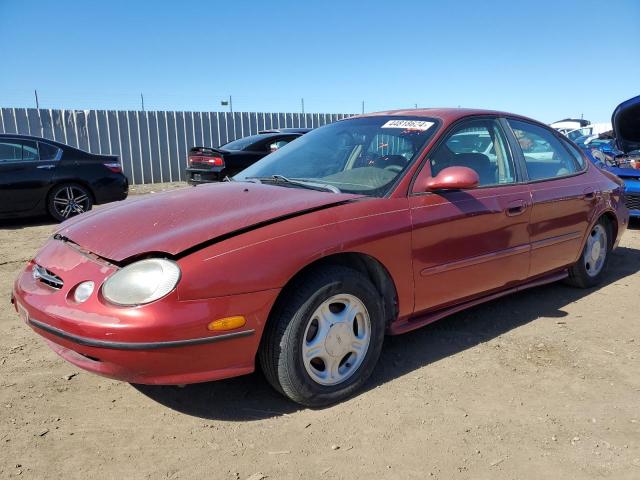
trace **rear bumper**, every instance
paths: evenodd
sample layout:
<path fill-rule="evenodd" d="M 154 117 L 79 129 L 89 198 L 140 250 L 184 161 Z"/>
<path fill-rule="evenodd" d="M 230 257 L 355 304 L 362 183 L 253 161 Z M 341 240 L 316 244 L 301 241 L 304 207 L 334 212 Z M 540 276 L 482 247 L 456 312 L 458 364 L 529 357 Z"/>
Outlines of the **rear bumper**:
<path fill-rule="evenodd" d="M 64 286 L 58 291 L 33 278 L 31 262 L 19 276 L 14 285 L 12 301 L 21 318 L 37 333 L 45 339 L 50 348 L 66 360 L 82 369 L 111 378 L 132 383 L 151 384 L 187 384 L 221 379 L 251 373 L 254 369 L 255 358 L 266 319 L 278 293 L 274 290 L 196 300 L 181 301 L 175 291 L 159 301 L 146 305 L 128 308 L 111 306 L 99 297 L 99 287 L 113 271 L 106 271 L 105 266 L 93 262 L 62 242 L 51 241 L 36 257 L 36 262 L 63 278 Z M 242 314 L 246 319 L 246 325 L 236 330 L 217 332 L 208 331 L 207 326 L 212 320 Z M 75 284 L 88 279 L 96 283 L 96 291 L 89 300 L 79 305 L 70 300 Z"/>
<path fill-rule="evenodd" d="M 102 204 L 126 199 L 128 195 L 129 184 L 126 176 L 122 174 L 114 174 L 105 178 L 91 186 L 95 197 L 95 204 Z"/>
<path fill-rule="evenodd" d="M 208 170 L 188 168 L 185 171 L 187 183 L 194 185 L 204 183 L 218 182 L 224 180 L 226 173 L 223 167 L 218 170 Z"/>

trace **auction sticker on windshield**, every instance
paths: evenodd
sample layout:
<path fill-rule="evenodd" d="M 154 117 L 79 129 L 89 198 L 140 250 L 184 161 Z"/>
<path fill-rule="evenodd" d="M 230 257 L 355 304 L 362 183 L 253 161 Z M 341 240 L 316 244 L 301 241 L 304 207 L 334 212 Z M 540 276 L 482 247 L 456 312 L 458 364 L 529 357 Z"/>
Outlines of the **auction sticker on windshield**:
<path fill-rule="evenodd" d="M 391 120 L 384 124 L 381 128 L 400 128 L 414 130 L 425 131 L 435 124 L 434 122 L 426 121 L 404 120 Z"/>

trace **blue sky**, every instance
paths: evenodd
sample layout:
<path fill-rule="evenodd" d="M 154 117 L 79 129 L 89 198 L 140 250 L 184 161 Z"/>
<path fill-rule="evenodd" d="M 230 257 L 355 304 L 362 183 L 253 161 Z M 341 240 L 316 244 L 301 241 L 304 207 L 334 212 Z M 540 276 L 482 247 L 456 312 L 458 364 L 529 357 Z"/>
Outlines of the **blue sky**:
<path fill-rule="evenodd" d="M 0 107 L 33 107 L 33 90 L 37 88 L 42 108 L 75 108 L 138 109 L 141 91 L 148 109 L 222 110 L 220 99 L 231 94 L 236 111 L 300 111 L 300 98 L 304 98 L 306 112 L 359 112 L 364 99 L 366 111 L 422 106 L 453 106 L 493 108 L 524 114 L 547 122 L 581 114 L 594 121 L 607 121 L 617 103 L 640 93 L 640 1 L 634 0 L 599 2 L 587 0 L 487 1 L 292 1 L 142 1 L 0 0 Z"/>

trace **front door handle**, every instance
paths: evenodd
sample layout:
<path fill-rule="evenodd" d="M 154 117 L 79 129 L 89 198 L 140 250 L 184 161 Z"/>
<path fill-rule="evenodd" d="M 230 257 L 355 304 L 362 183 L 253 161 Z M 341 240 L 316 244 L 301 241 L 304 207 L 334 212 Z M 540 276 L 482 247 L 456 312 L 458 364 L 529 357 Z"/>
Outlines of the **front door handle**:
<path fill-rule="evenodd" d="M 506 216 L 516 216 L 521 214 L 525 212 L 527 208 L 527 203 L 523 200 L 514 200 L 516 201 L 509 202 L 505 211 Z"/>

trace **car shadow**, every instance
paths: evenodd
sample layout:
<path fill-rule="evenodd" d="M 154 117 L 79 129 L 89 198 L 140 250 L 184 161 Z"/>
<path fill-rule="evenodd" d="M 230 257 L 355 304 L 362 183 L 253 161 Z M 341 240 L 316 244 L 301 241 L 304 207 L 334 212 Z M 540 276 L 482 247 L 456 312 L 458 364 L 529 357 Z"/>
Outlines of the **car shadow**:
<path fill-rule="evenodd" d="M 25 217 L 5 219 L 0 220 L 0 229 L 13 230 L 18 230 L 23 229 L 29 227 L 34 227 L 43 226 L 54 225 L 58 223 L 52 218 L 43 214 L 42 216 Z"/>
<path fill-rule="evenodd" d="M 558 282 L 517 293 L 468 309 L 410 333 L 386 338 L 382 354 L 376 370 L 363 389 L 356 396 L 441 359 L 464 351 L 542 317 L 560 319 L 568 315 L 564 307 L 602 288 L 577 289 Z M 178 387 L 133 385 L 137 390 L 160 404 L 185 414 L 206 419 L 237 421 L 257 420 L 290 414 L 303 408 L 289 401 L 270 387 L 260 371 L 250 375 L 226 380 Z M 640 271 L 640 250 L 620 246 L 612 255 L 603 286 L 616 283 Z"/>

